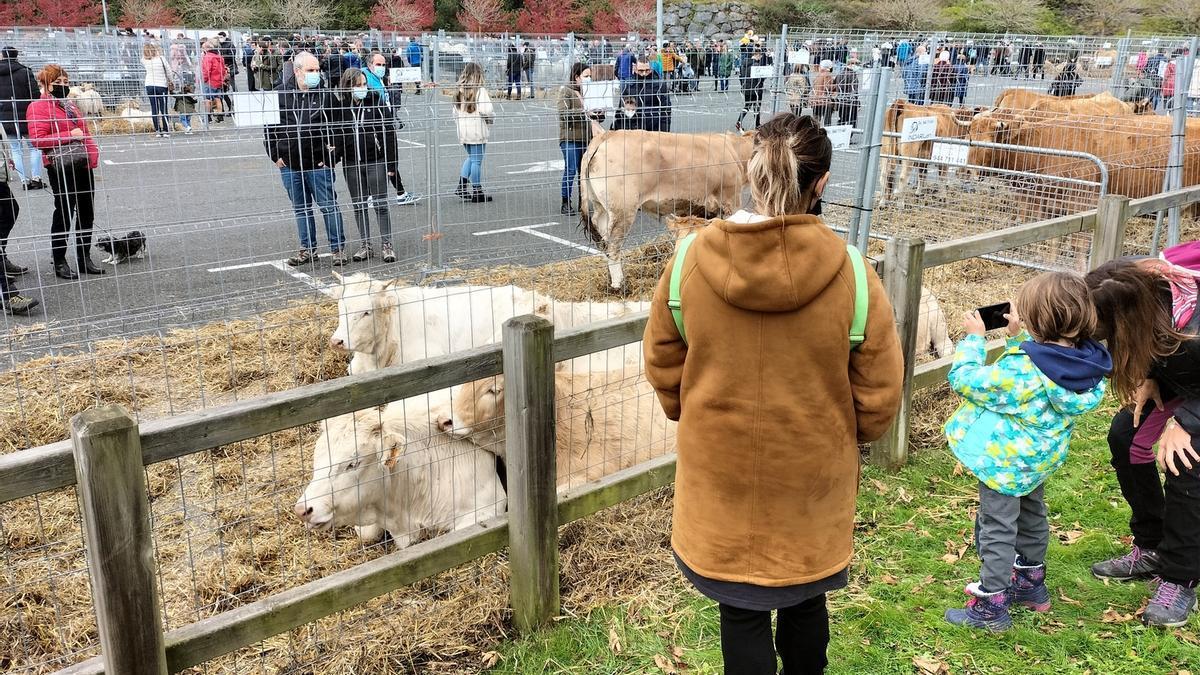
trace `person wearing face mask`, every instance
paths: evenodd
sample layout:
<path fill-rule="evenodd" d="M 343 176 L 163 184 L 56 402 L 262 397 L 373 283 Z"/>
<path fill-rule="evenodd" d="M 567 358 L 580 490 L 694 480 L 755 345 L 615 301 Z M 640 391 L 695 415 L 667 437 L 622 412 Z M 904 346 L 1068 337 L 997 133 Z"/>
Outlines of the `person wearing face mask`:
<path fill-rule="evenodd" d="M 622 97 L 622 107 L 618 110 L 610 127 L 610 131 L 629 130 L 638 130 L 642 129 L 642 121 L 639 115 L 637 99 L 633 97 Z"/>
<path fill-rule="evenodd" d="M 394 175 L 396 160 L 396 136 L 395 127 L 384 95 L 369 87 L 367 76 L 356 68 L 344 70 L 336 95 L 340 110 L 337 116 L 341 121 L 338 148 L 360 238 L 360 246 L 351 259 L 364 262 L 376 254 L 371 244 L 368 199 L 374 208 L 380 233 L 380 254 L 384 263 L 396 261 L 391 241 L 389 202 L 387 195 L 389 178 Z"/>
<path fill-rule="evenodd" d="M 679 274 L 670 260 L 655 290 L 644 335 L 645 373 L 667 417 L 678 422 L 678 452 L 671 539 L 677 567 L 699 592 L 718 603 L 722 652 L 726 675 L 776 675 L 778 657 L 788 675 L 824 672 L 830 630 L 825 594 L 848 585 L 860 460 L 858 445 L 882 437 L 897 413 L 903 381 L 903 357 L 887 294 L 870 264 L 859 272 L 845 241 L 818 217 L 821 196 L 829 181 L 833 145 L 815 118 L 782 113 L 758 128 L 746 170 L 754 208 L 712 221 L 675 253 L 682 256 Z M 863 340 L 852 347 L 850 332 L 863 307 Z M 678 299 L 678 318 L 667 304 Z M 772 636 L 772 612 L 777 609 L 778 621 Z"/>
<path fill-rule="evenodd" d="M 386 101 L 388 97 L 387 87 L 386 83 L 387 73 L 386 57 L 382 53 L 375 51 L 370 56 L 368 60 L 370 65 L 366 71 L 359 71 L 366 76 L 367 85 L 370 89 L 379 93 Z"/>
<path fill-rule="evenodd" d="M 54 209 L 51 228 L 51 247 L 54 271 L 59 278 L 70 280 L 79 278 L 67 261 L 67 241 L 73 223 L 75 231 L 75 256 L 80 274 L 104 274 L 105 270 L 95 265 L 91 259 L 90 252 L 94 215 L 94 171 L 99 163 L 99 148 L 90 135 L 85 119 L 69 98 L 69 77 L 66 71 L 55 63 L 41 68 L 36 78 L 43 92 L 41 98 L 31 103 L 27 112 L 31 143 L 43 153 L 43 161 L 54 197 Z"/>
<path fill-rule="evenodd" d="M 338 207 L 334 188 L 335 176 L 333 169 L 339 158 L 340 124 L 339 110 L 328 89 L 323 86 L 319 60 L 311 52 L 300 52 L 292 60 L 295 78 L 294 88 L 277 91 L 280 114 L 280 123 L 266 126 L 264 130 L 264 143 L 268 156 L 279 169 L 284 187 L 292 204 L 297 224 L 300 248 L 298 253 L 286 261 L 290 266 L 314 265 L 317 261 L 316 227 L 312 206 L 314 200 L 321 210 L 332 255 L 331 263 L 336 266 L 346 265 L 342 214 Z"/>
<path fill-rule="evenodd" d="M 634 77 L 622 87 L 621 97 L 634 100 L 637 114 L 633 121 L 636 126 L 625 127 L 639 129 L 645 131 L 669 131 L 670 126 L 671 102 L 668 86 L 663 80 L 655 75 L 649 62 L 642 57 L 635 64 L 633 73 Z"/>
<path fill-rule="evenodd" d="M 564 170 L 561 181 L 561 214 L 571 216 L 579 214 L 572 201 L 572 194 L 576 186 L 581 160 L 594 133 L 602 133 L 597 120 L 603 120 L 603 111 L 587 111 L 583 95 L 583 86 L 591 82 L 591 69 L 583 63 L 577 62 L 572 65 L 570 73 L 570 83 L 560 89 L 558 100 L 559 130 L 560 147 L 564 160 Z"/>

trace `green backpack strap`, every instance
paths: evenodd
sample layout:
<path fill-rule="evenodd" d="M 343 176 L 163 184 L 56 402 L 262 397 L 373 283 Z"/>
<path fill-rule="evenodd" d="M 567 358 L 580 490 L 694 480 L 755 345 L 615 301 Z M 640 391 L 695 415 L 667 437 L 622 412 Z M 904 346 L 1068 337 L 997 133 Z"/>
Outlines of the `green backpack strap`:
<path fill-rule="evenodd" d="M 855 309 L 849 333 L 850 349 L 855 349 L 865 341 L 865 334 L 869 305 L 869 292 L 864 258 L 859 250 L 852 245 L 846 245 L 847 253 L 852 263 L 855 285 Z M 698 232 L 692 232 L 682 239 L 677 246 L 670 279 L 668 305 L 678 331 L 685 344 L 687 343 L 681 298 L 681 287 L 683 267 L 687 252 Z"/>
<path fill-rule="evenodd" d="M 698 234 L 696 230 L 681 239 L 677 246 L 670 280 L 668 306 L 671 312 L 679 334 L 685 343 L 687 343 L 683 319 L 681 300 L 681 281 L 684 261 L 688 250 Z"/>
<path fill-rule="evenodd" d="M 846 248 L 853 267 L 854 276 L 855 308 L 849 334 L 851 351 L 855 349 L 865 341 L 865 330 L 868 316 L 869 302 L 869 293 L 864 259 L 860 251 L 853 245 L 848 244 Z"/>

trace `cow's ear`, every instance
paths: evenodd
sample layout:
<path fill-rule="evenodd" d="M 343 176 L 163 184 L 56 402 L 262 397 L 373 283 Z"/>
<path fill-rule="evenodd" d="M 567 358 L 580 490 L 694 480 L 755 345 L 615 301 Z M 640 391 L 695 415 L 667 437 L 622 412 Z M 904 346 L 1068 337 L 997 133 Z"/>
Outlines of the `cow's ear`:
<path fill-rule="evenodd" d="M 331 273 L 332 277 L 340 283 L 338 284 L 344 284 L 344 277 L 338 271 L 334 270 Z"/>
<path fill-rule="evenodd" d="M 386 468 L 391 469 L 395 468 L 399 457 L 403 451 L 404 447 L 404 440 L 403 436 L 394 430 L 390 429 L 388 424 L 384 424 L 382 428 L 381 439 L 382 439 L 380 461 Z"/>

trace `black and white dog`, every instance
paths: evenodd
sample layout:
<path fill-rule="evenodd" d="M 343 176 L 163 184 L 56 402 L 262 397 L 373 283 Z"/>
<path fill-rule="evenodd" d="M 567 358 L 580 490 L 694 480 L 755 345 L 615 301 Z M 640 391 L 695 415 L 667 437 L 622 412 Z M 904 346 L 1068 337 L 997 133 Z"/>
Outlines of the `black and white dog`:
<path fill-rule="evenodd" d="M 115 265 L 120 264 L 133 257 L 141 258 L 145 257 L 146 236 L 139 231 L 135 230 L 122 237 L 103 237 L 96 242 L 97 247 L 110 255 L 101 262 Z"/>

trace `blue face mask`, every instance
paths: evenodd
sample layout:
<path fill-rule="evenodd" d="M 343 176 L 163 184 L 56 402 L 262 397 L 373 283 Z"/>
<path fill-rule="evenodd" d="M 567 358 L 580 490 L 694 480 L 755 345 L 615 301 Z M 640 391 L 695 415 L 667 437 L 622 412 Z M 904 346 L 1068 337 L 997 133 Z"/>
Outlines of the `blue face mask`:
<path fill-rule="evenodd" d="M 368 87 L 355 87 L 351 89 L 354 99 L 359 100 L 363 100 L 367 97 L 368 93 Z"/>
<path fill-rule="evenodd" d="M 312 88 L 320 87 L 321 81 L 321 74 L 318 72 L 304 72 L 304 81 L 307 87 Z"/>
<path fill-rule="evenodd" d="M 382 79 L 386 72 L 385 66 L 373 66 L 371 69 L 373 73 L 377 77 Z"/>

